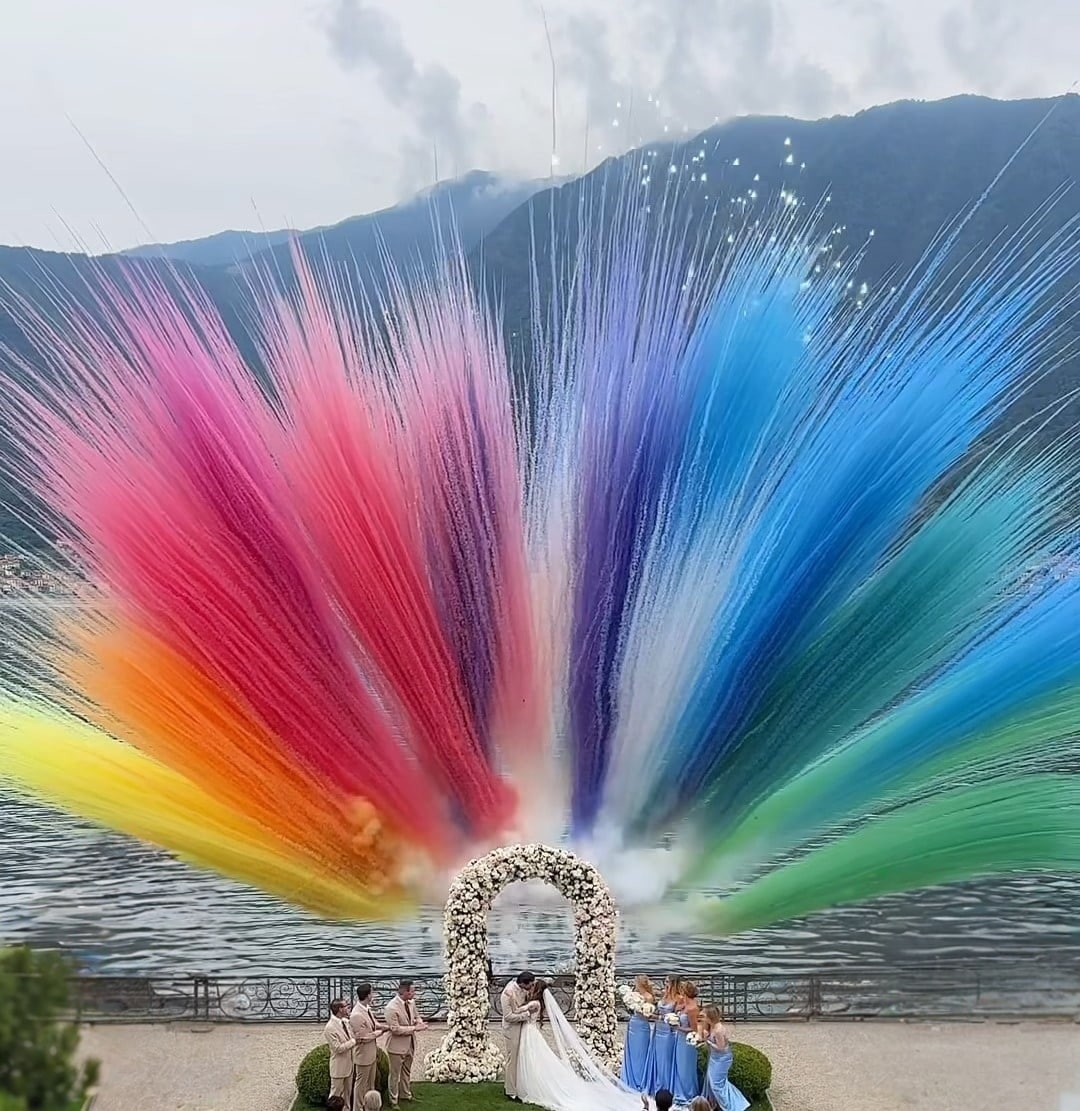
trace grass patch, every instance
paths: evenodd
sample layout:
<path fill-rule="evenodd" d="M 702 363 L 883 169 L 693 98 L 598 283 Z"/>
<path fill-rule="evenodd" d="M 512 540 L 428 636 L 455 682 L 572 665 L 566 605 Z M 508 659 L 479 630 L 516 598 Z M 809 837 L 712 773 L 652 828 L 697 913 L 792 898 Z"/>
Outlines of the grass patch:
<path fill-rule="evenodd" d="M 455 1084 L 416 1083 L 412 1087 L 421 1102 L 401 1105 L 416 1111 L 498 1111 L 506 1111 L 511 1107 L 527 1109 L 536 1107 L 532 1104 L 512 1104 L 507 1100 L 501 1083 L 492 1083 L 471 1085 Z M 752 1103 L 750 1111 L 774 1111 L 767 1097 Z M 292 1106 L 292 1111 L 311 1111 L 311 1106 L 298 1097 Z"/>
<path fill-rule="evenodd" d="M 421 1082 L 413 1084 L 413 1089 L 418 1099 L 418 1103 L 410 1104 L 402 1102 L 401 1107 L 425 1111 L 505 1111 L 511 1107 L 527 1109 L 532 1108 L 538 1111 L 533 1104 L 512 1104 L 507 1100 L 501 1083 L 462 1084 L 438 1084 Z M 298 1097 L 294 1103 L 292 1111 L 311 1111 L 310 1105 Z"/>

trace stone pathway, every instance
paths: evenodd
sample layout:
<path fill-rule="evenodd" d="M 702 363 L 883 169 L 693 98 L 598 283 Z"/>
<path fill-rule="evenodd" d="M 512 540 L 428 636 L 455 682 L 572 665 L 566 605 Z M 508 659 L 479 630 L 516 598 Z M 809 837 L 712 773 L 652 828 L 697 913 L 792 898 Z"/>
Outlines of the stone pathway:
<path fill-rule="evenodd" d="M 776 1111 L 1000 1111 L 1072 1111 L 1080 1102 L 1080 1025 L 1041 1023 L 922 1024 L 838 1023 L 745 1024 L 735 1035 L 767 1052 L 775 1065 L 773 1094 Z M 321 1025 L 228 1025 L 205 1027 L 186 1025 L 102 1025 L 84 1030 L 83 1049 L 103 1061 L 103 1079 L 96 1111 L 287 1111 L 295 1091 L 293 1081 L 298 1061 L 321 1040 Z M 441 1035 L 441 1029 L 421 1035 L 421 1058 Z"/>

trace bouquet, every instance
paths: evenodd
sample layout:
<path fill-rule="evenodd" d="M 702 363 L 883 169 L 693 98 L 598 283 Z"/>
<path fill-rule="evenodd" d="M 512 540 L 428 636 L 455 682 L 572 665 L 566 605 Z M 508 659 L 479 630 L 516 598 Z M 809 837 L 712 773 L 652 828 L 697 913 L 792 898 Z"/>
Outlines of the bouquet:
<path fill-rule="evenodd" d="M 654 1004 L 649 1002 L 644 1002 L 640 1009 L 640 1012 L 643 1017 L 649 1018 L 654 1014 L 656 1009 Z"/>
<path fill-rule="evenodd" d="M 680 1016 L 672 1011 L 665 1016 L 665 1021 L 669 1026 L 676 1027 L 681 1025 Z"/>
<path fill-rule="evenodd" d="M 700 1035 L 693 1031 L 692 1031 L 687 1034 L 686 1038 L 688 1045 L 697 1048 L 703 1044 L 703 1040 Z"/>
<path fill-rule="evenodd" d="M 622 985 L 619 990 L 619 995 L 624 1006 L 632 1013 L 642 1014 L 644 1006 L 651 1006 L 651 1004 L 647 1004 L 641 994 L 628 985 Z"/>

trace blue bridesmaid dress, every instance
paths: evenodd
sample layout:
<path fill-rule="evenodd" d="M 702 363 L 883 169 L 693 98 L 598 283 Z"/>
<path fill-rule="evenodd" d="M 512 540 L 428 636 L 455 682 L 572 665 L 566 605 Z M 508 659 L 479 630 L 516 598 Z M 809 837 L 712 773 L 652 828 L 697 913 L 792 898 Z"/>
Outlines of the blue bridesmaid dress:
<path fill-rule="evenodd" d="M 657 1010 L 658 1017 L 653 1037 L 653 1069 L 651 1095 L 661 1089 L 672 1090 L 674 1078 L 674 1058 L 677 1036 L 674 1028 L 666 1023 L 666 1016 L 674 1011 L 674 1003 L 659 1003 Z"/>
<path fill-rule="evenodd" d="M 723 1111 L 745 1111 L 750 1105 L 743 1093 L 729 1081 L 728 1076 L 733 1060 L 733 1054 L 730 1046 L 722 1050 L 718 1049 L 710 1038 L 709 1043 L 709 1057 L 704 1088 L 704 1094 Z"/>
<path fill-rule="evenodd" d="M 698 1075 L 698 1049 L 687 1041 L 687 1036 L 690 1028 L 688 1014 L 680 1013 L 680 1028 L 674 1032 L 676 1036 L 671 1089 L 677 1104 L 689 1103 L 692 1099 L 701 1094 Z"/>
<path fill-rule="evenodd" d="M 628 1087 L 640 1093 L 651 1094 L 653 1071 L 652 1023 L 640 1015 L 632 1014 L 628 1022 L 621 1073 L 621 1080 Z"/>

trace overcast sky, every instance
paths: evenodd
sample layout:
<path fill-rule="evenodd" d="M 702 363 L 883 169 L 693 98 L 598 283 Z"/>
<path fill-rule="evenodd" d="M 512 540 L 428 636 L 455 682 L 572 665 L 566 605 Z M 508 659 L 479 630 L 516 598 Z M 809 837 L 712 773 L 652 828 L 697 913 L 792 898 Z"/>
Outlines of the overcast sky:
<path fill-rule="evenodd" d="M 550 173 L 553 145 L 552 75 L 545 14 L 558 83 L 554 143 L 561 172 L 570 172 L 670 129 L 674 133 L 744 113 L 783 113 L 812 118 L 906 97 L 934 98 L 967 91 L 1005 97 L 1059 94 L 1079 78 L 1080 5 L 1070 0 L 545 0 L 406 0 L 0 0 L 0 242 L 67 248 L 80 241 L 93 248 L 197 237 L 230 227 L 311 227 L 391 204 L 434 181 L 436 150 L 441 178 L 477 167 L 536 178 Z"/>

